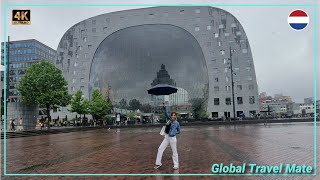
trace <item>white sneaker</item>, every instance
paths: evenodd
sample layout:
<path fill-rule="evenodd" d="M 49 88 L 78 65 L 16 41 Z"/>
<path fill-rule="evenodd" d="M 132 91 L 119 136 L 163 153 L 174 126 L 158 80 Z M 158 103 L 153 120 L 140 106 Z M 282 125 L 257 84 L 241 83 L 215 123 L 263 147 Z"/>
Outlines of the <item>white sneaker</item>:
<path fill-rule="evenodd" d="M 174 171 L 175 170 L 179 169 L 179 167 L 173 167 Z"/>
<path fill-rule="evenodd" d="M 154 166 L 154 169 L 157 169 L 161 167 L 161 165 L 158 165 Z"/>

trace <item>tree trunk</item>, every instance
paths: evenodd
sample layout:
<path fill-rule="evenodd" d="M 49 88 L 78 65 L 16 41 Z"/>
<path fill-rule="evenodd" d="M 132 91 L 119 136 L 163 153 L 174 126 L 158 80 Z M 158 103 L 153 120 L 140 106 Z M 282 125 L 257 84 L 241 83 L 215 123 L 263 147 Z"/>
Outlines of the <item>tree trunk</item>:
<path fill-rule="evenodd" d="M 48 124 L 47 125 L 49 130 L 51 121 L 50 111 L 50 107 L 48 104 L 46 107 L 47 113 Z"/>

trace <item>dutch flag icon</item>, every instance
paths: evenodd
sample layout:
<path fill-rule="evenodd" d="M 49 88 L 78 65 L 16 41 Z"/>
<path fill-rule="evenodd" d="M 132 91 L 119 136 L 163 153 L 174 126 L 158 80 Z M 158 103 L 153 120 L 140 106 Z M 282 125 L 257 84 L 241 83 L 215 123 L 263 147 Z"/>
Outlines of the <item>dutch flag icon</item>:
<path fill-rule="evenodd" d="M 288 17 L 288 23 L 292 29 L 293 28 L 295 30 L 302 30 L 307 27 L 307 26 L 309 22 L 309 18 L 308 14 L 304 11 L 299 9 L 300 10 L 295 10 L 290 13 Z"/>

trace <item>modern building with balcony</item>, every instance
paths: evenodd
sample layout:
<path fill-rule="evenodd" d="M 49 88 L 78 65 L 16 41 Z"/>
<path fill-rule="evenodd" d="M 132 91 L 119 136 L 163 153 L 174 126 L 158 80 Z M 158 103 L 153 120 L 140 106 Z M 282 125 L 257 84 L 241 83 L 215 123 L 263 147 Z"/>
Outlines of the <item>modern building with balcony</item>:
<path fill-rule="evenodd" d="M 44 44 L 34 39 L 27 40 L 23 40 L 6 42 L 6 47 L 4 47 L 3 41 L 1 44 L 1 50 L 2 54 L 1 58 L 3 66 L 5 60 L 6 62 L 5 72 L 7 73 L 7 89 L 8 87 L 7 96 L 7 107 L 8 119 L 6 120 L 12 119 L 16 120 L 15 122 L 18 128 L 32 128 L 35 124 L 36 118 L 38 118 L 38 108 L 36 107 L 27 106 L 22 103 L 20 94 L 17 88 L 21 79 L 24 75 L 29 67 L 33 64 L 43 60 L 53 63 L 56 57 L 56 51 Z M 4 49 L 6 48 L 6 58 L 4 58 Z"/>

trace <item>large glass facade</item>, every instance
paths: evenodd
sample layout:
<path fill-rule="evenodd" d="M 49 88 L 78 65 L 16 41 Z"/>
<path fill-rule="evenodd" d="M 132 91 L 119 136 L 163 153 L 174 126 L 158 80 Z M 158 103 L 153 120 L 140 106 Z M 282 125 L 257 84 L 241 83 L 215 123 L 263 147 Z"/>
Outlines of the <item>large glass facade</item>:
<path fill-rule="evenodd" d="M 147 89 L 151 88 L 155 81 L 158 72 L 164 67 L 170 77 L 170 82 L 173 82 L 180 90 L 179 95 L 170 97 L 178 104 L 189 102 L 191 104 L 193 100 L 201 100 L 206 105 L 208 98 L 208 74 L 206 64 L 202 50 L 195 38 L 189 33 L 183 29 L 172 25 L 141 25 L 127 28 L 117 31 L 106 38 L 98 47 L 93 58 L 91 67 L 89 93 L 92 94 L 93 89 L 98 88 L 104 90 L 110 91 L 109 96 L 114 103 L 118 103 L 121 99 L 125 99 L 128 103 L 131 99 L 137 99 L 143 104 L 153 104 L 152 97 L 147 93 Z"/>

